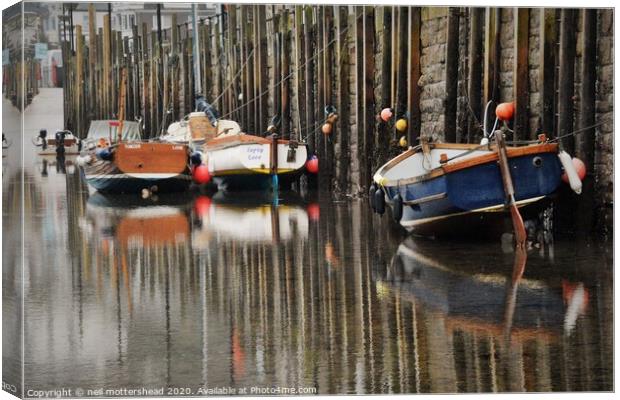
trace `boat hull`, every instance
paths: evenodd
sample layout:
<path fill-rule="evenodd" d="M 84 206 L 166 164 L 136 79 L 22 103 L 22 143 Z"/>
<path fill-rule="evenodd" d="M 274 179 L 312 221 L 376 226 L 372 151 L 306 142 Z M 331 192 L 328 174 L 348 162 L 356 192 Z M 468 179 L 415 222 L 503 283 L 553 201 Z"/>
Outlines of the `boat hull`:
<path fill-rule="evenodd" d="M 164 144 L 155 144 L 134 143 L 119 147 L 110 160 L 101 159 L 94 151 L 89 153 L 90 162 L 83 164 L 82 169 L 85 180 L 92 188 L 104 193 L 139 193 L 144 189 L 151 190 L 155 188 L 159 192 L 178 192 L 187 190 L 192 182 L 190 171 L 187 165 L 187 156 L 185 146 Z M 178 154 L 168 155 L 167 148 L 174 149 L 174 146 L 180 146 L 184 149 L 176 149 Z"/>
<path fill-rule="evenodd" d="M 420 201 L 416 204 L 405 205 L 400 223 L 406 230 L 425 235 L 445 232 L 438 227 L 446 227 L 449 232 L 457 227 L 451 224 L 455 221 L 484 224 L 494 221 L 502 220 L 505 215 L 505 194 L 499 168 L 495 160 L 402 186 L 385 186 L 386 199 L 392 207 L 394 196 L 399 192 L 405 201 Z M 550 152 L 546 153 L 530 154 L 509 159 L 509 166 L 511 171 L 517 204 L 521 207 L 535 203 L 554 192 L 559 185 L 562 172 L 561 166 L 556 154 Z M 473 227 L 468 225 L 468 229 Z"/>
<path fill-rule="evenodd" d="M 220 138 L 207 142 L 205 149 L 207 165 L 214 181 L 220 190 L 236 191 L 243 190 L 262 190 L 270 188 L 276 181 L 272 175 L 271 165 L 272 161 L 271 152 L 274 146 L 271 139 L 242 134 Z M 278 140 L 277 145 L 277 185 L 286 187 L 294 180 L 298 173 L 304 166 L 307 159 L 307 149 L 305 144 L 298 144 L 291 146 L 290 141 Z"/>

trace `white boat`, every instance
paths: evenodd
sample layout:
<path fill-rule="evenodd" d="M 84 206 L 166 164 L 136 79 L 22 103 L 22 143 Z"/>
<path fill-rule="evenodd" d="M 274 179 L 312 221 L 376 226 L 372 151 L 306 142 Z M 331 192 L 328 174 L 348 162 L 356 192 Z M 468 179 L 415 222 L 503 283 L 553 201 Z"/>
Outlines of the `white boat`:
<path fill-rule="evenodd" d="M 33 144 L 40 148 L 37 152 L 38 155 L 75 155 L 79 154 L 81 147 L 80 140 L 67 130 L 58 130 L 52 135 L 43 129 L 38 136 L 33 139 Z M 61 142 L 61 146 L 57 145 Z"/>
<path fill-rule="evenodd" d="M 219 118 L 217 110 L 205 100 L 204 96 L 199 95 L 196 100 L 196 110 L 180 121 L 171 124 L 167 130 L 167 135 L 161 137 L 162 141 L 188 145 L 194 152 L 191 159 L 193 166 L 206 165 L 210 176 L 220 190 L 261 190 L 280 185 L 287 185 L 297 172 L 304 168 L 308 155 L 306 144 L 293 140 L 280 139 L 274 134 L 264 137 L 244 133 L 236 121 Z M 267 131 L 274 132 L 273 126 Z"/>

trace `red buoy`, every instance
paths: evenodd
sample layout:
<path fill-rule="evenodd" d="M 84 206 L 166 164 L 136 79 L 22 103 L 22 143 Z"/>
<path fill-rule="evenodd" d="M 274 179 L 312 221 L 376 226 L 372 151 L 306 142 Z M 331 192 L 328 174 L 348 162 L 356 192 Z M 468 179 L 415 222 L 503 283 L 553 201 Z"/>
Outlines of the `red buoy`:
<path fill-rule="evenodd" d="M 578 176 L 582 182 L 586 175 L 586 167 L 584 162 L 578 158 L 574 157 L 572 159 L 572 163 Z M 570 182 L 569 181 L 568 176 L 566 172 L 564 172 L 561 178 L 566 183 Z"/>
<path fill-rule="evenodd" d="M 318 203 L 312 203 L 307 206 L 307 214 L 311 221 L 318 221 L 320 217 L 320 207 Z"/>
<path fill-rule="evenodd" d="M 306 167 L 307 171 L 311 173 L 316 174 L 319 172 L 319 161 L 317 157 L 316 156 L 312 156 L 306 163 Z"/>
<path fill-rule="evenodd" d="M 208 168 L 206 165 L 202 164 L 197 166 L 193 168 L 192 173 L 193 181 L 199 184 L 205 184 L 209 182 L 211 178 Z"/>
<path fill-rule="evenodd" d="M 211 204 L 211 199 L 207 196 L 202 195 L 197 198 L 195 202 L 194 207 L 196 213 L 199 218 L 202 219 L 206 216 L 209 211 Z"/>
<path fill-rule="evenodd" d="M 515 103 L 513 102 L 506 102 L 508 103 L 503 103 L 499 104 L 496 108 L 496 114 L 499 119 L 505 121 L 511 120 L 513 117 L 515 110 Z"/>

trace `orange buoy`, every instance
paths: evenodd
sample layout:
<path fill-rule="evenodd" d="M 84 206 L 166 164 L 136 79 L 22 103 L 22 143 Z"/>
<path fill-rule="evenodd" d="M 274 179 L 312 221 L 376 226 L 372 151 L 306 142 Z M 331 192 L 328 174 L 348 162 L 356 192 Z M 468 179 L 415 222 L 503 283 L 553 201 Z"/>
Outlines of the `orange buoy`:
<path fill-rule="evenodd" d="M 507 121 L 513 118 L 515 110 L 515 103 L 513 102 L 505 102 L 507 103 L 502 103 L 497 106 L 496 109 L 496 114 L 499 119 L 503 121 Z"/>
<path fill-rule="evenodd" d="M 209 182 L 211 178 L 208 168 L 206 165 L 202 164 L 197 166 L 193 168 L 192 173 L 193 181 L 199 184 L 205 184 Z"/>
<path fill-rule="evenodd" d="M 322 126 L 321 130 L 325 135 L 329 135 L 332 131 L 332 127 L 331 123 L 327 122 Z"/>
<path fill-rule="evenodd" d="M 390 108 L 384 108 L 381 112 L 380 114 L 381 118 L 384 122 L 387 122 L 393 115 L 392 109 Z"/>
<path fill-rule="evenodd" d="M 308 172 L 315 174 L 319 172 L 319 161 L 317 157 L 316 156 L 312 156 L 306 163 L 306 168 Z"/>
<path fill-rule="evenodd" d="M 407 120 L 403 118 L 401 118 L 396 122 L 395 126 L 398 132 L 404 132 L 407 128 Z"/>

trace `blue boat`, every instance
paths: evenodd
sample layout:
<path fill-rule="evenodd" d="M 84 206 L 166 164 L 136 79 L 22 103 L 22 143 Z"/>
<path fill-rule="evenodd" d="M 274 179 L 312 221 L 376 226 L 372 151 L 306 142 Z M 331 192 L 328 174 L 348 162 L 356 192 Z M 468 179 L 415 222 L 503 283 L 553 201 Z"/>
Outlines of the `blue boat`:
<path fill-rule="evenodd" d="M 481 145 L 471 144 L 433 143 L 423 140 L 421 144 L 402 153 L 382 166 L 374 175 L 371 202 L 376 211 L 382 213 L 385 202 L 391 207 L 394 218 L 406 229 L 417 234 L 437 236 L 452 232 L 458 227 L 464 227 L 471 232 L 479 228 L 483 228 L 493 221 L 504 220 L 506 215 L 506 197 L 499 165 L 496 144 Z M 525 146 L 506 148 L 510 172 L 514 186 L 516 205 L 521 207 L 537 204 L 555 191 L 560 183 L 563 170 L 558 155 L 558 145 L 543 139 L 541 142 Z"/>

